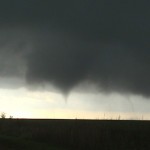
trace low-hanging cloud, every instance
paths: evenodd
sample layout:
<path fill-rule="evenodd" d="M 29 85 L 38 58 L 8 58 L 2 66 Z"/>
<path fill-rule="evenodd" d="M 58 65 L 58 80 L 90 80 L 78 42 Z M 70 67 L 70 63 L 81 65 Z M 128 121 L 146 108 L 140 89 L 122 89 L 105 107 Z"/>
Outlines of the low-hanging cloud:
<path fill-rule="evenodd" d="M 62 92 L 67 93 L 83 81 L 89 81 L 95 84 L 101 89 L 106 92 L 111 92 L 115 91 L 125 93 L 140 94 L 145 96 L 149 96 L 150 86 L 150 68 L 150 57 L 149 44 L 150 30 L 149 26 L 150 22 L 149 16 L 150 12 L 149 7 L 149 1 L 137 1 L 133 3 L 127 0 L 124 4 L 118 0 L 113 1 L 107 0 L 98 1 L 86 0 L 84 3 L 78 0 L 74 1 L 62 1 L 58 0 L 57 2 L 41 1 L 37 0 L 36 2 L 32 0 L 23 1 L 15 0 L 13 1 L 7 0 L 7 2 L 1 2 L 0 9 L 2 13 L 0 13 L 0 33 L 1 31 L 0 40 L 0 77 L 12 77 L 25 78 L 28 84 L 37 84 L 50 83 L 59 88 Z"/>

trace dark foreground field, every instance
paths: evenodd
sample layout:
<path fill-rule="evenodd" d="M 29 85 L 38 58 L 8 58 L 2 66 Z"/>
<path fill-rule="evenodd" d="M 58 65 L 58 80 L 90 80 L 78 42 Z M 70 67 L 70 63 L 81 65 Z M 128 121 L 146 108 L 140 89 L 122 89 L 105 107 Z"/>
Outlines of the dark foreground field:
<path fill-rule="evenodd" d="M 73 150 L 71 149 L 80 150 L 150 150 L 150 121 L 123 121 L 119 120 L 115 121 L 111 120 L 110 121 L 106 120 L 50 120 L 28 119 L 0 119 L 0 149 L 5 150 Z"/>

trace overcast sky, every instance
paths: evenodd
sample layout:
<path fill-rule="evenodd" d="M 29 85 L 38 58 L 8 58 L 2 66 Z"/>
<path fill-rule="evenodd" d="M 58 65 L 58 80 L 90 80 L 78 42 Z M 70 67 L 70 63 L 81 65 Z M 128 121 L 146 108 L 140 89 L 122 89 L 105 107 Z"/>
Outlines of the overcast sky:
<path fill-rule="evenodd" d="M 147 0 L 140 1 L 140 0 L 133 1 L 129 0 L 124 1 L 116 0 L 83 0 L 85 1 L 77 0 L 57 0 L 53 1 L 45 0 L 6 0 L 0 2 L 0 98 L 1 106 L 0 111 L 5 111 L 17 117 L 25 117 L 48 118 L 52 117 L 63 118 L 93 118 L 104 117 L 107 112 L 112 117 L 119 114 L 123 114 L 129 118 L 139 118 L 144 115 L 147 120 L 149 116 L 150 104 L 150 46 L 149 42 L 150 38 L 150 10 L 149 8 L 150 2 Z"/>

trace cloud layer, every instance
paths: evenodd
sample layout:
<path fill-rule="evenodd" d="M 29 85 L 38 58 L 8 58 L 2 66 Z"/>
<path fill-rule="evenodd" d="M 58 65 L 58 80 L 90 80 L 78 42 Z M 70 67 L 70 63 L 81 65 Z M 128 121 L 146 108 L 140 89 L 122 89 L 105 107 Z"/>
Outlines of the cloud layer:
<path fill-rule="evenodd" d="M 22 1 L 16 0 L 12 1 L 6 0 L 6 2 L 0 2 L 0 9 L 1 10 L 0 17 L 0 77 L 12 77 L 25 78 L 28 83 L 35 84 L 51 83 L 62 91 L 66 93 L 83 81 L 87 80 L 95 84 L 101 89 L 106 92 L 111 92 L 115 91 L 125 93 L 140 94 L 145 96 L 149 96 L 150 86 L 150 53 L 149 49 L 150 26 L 149 28 L 150 21 L 149 16 L 150 12 L 149 7 L 150 2 L 145 0 L 141 1 L 138 0 L 133 3 L 128 0 L 124 3 L 117 0 L 112 1 L 110 0 L 95 1 L 89 0 L 82 2 L 78 0 L 74 1 L 63 1 L 59 0 L 54 2 L 37 0 L 38 1 L 30 0 Z"/>

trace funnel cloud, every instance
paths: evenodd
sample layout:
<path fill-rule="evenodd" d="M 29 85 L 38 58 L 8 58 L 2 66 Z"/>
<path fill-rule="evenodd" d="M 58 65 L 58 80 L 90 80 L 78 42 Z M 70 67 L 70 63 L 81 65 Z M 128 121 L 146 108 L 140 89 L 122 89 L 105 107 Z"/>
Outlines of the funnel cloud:
<path fill-rule="evenodd" d="M 20 78 L 26 81 L 23 86 L 48 83 L 53 85 L 64 93 L 67 93 L 82 82 L 89 81 L 97 86 L 101 91 L 108 92 L 115 92 L 135 94 L 146 96 L 150 96 L 150 46 L 149 42 L 150 38 L 150 21 L 149 17 L 150 11 L 150 2 L 146 0 L 140 1 L 138 0 L 134 2 L 129 0 L 122 2 L 118 0 L 110 1 L 112 0 L 94 0 L 96 1 L 86 0 L 83 2 L 76 0 L 71 1 L 67 0 L 63 1 L 59 0 L 54 1 L 28 0 L 24 1 L 16 0 L 5 0 L 5 2 L 0 2 L 0 70 L 0 77 L 7 78 Z"/>

